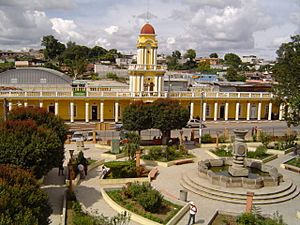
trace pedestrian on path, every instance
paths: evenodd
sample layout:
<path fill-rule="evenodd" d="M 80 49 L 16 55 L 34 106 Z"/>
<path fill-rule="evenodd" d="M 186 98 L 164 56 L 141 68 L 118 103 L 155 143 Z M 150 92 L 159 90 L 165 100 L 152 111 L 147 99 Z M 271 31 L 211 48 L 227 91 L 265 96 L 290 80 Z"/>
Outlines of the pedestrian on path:
<path fill-rule="evenodd" d="M 63 175 L 64 175 L 64 169 L 63 164 L 62 162 L 59 166 L 59 169 L 58 176 Z"/>
<path fill-rule="evenodd" d="M 195 224 L 195 216 L 197 212 L 197 208 L 193 202 L 192 201 L 190 202 L 189 203 L 190 206 L 189 215 L 190 213 L 188 223 L 187 225 L 190 225 L 190 223 L 192 219 L 193 221 L 191 224 Z"/>

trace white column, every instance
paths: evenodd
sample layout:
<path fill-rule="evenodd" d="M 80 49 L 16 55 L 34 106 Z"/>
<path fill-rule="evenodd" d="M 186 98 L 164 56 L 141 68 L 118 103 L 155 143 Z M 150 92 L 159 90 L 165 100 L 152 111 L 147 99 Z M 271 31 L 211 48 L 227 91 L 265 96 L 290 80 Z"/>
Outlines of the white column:
<path fill-rule="evenodd" d="M 225 121 L 229 120 L 228 119 L 228 116 L 229 104 L 227 101 L 225 104 Z"/>
<path fill-rule="evenodd" d="M 86 102 L 85 105 L 85 122 L 88 123 L 89 121 L 89 102 Z"/>
<path fill-rule="evenodd" d="M 268 121 L 269 120 L 273 119 L 271 118 L 272 114 L 272 104 L 270 101 L 269 106 L 268 117 Z"/>
<path fill-rule="evenodd" d="M 204 122 L 206 119 L 206 108 L 207 104 L 205 101 L 203 104 L 202 111 L 202 116 Z"/>
<path fill-rule="evenodd" d="M 143 93 L 144 89 L 144 76 L 141 76 L 141 90 Z"/>
<path fill-rule="evenodd" d="M 157 92 L 158 90 L 158 79 L 157 78 L 159 77 L 155 76 L 154 79 L 154 90 L 153 88 L 154 92 Z"/>
<path fill-rule="evenodd" d="M 24 102 L 24 107 L 27 107 L 28 106 L 28 102 Z"/>
<path fill-rule="evenodd" d="M 43 102 L 39 102 L 39 107 L 42 108 L 43 108 Z"/>
<path fill-rule="evenodd" d="M 238 101 L 236 104 L 235 118 L 236 121 L 240 120 L 239 119 L 239 112 L 240 104 Z"/>
<path fill-rule="evenodd" d="M 261 108 L 262 104 L 260 101 L 258 104 L 258 110 L 257 114 L 258 112 L 257 116 L 257 120 L 261 120 Z"/>
<path fill-rule="evenodd" d="M 218 113 L 218 102 L 215 102 L 214 105 L 214 121 L 217 121 Z"/>
<path fill-rule="evenodd" d="M 58 115 L 58 102 L 55 102 L 55 108 L 54 109 L 55 115 Z"/>
<path fill-rule="evenodd" d="M 130 86 L 129 87 L 129 91 L 132 92 L 132 88 L 133 84 L 132 80 L 132 76 L 130 74 L 129 78 L 129 82 Z"/>
<path fill-rule="evenodd" d="M 74 103 L 72 102 L 70 102 L 70 122 L 73 123 L 74 121 Z"/>
<path fill-rule="evenodd" d="M 100 122 L 104 122 L 104 102 L 101 102 L 100 105 Z"/>
<path fill-rule="evenodd" d="M 136 92 L 136 87 L 135 89 L 136 83 L 136 76 L 133 76 L 132 79 L 132 92 Z"/>
<path fill-rule="evenodd" d="M 155 68 L 157 64 L 157 50 L 155 47 L 154 52 L 154 59 L 153 64 L 155 65 L 154 69 L 157 69 Z"/>
<path fill-rule="evenodd" d="M 161 90 L 161 76 L 159 76 L 158 79 L 158 86 L 157 90 L 160 94 Z"/>
<path fill-rule="evenodd" d="M 9 102 L 8 105 L 8 110 L 11 111 L 12 109 L 12 102 Z"/>
<path fill-rule="evenodd" d="M 251 104 L 249 101 L 247 104 L 247 111 L 246 120 L 250 120 L 250 110 Z"/>
<path fill-rule="evenodd" d="M 193 119 L 194 109 L 194 102 L 191 102 L 190 107 L 190 119 Z"/>
<path fill-rule="evenodd" d="M 283 120 L 283 118 L 284 106 L 281 102 L 279 109 L 279 120 Z"/>
<path fill-rule="evenodd" d="M 119 106 L 119 103 L 117 102 L 115 102 L 115 122 L 118 122 Z"/>

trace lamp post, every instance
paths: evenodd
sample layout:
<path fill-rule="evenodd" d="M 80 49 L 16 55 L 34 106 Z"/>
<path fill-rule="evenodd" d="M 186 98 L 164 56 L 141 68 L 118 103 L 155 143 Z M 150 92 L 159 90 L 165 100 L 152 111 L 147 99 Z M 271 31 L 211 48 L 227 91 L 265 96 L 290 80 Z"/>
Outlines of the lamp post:
<path fill-rule="evenodd" d="M 200 103 L 200 118 L 199 133 L 199 147 L 201 147 L 201 143 L 202 131 L 202 121 L 203 107 L 203 103 L 204 93 L 202 90 L 201 94 Z"/>
<path fill-rule="evenodd" d="M 73 190 L 72 182 L 73 176 L 73 163 L 72 165 L 73 161 L 73 156 L 74 150 L 72 149 L 69 150 L 70 155 L 70 159 L 68 164 L 69 176 L 69 191 L 72 192 Z"/>

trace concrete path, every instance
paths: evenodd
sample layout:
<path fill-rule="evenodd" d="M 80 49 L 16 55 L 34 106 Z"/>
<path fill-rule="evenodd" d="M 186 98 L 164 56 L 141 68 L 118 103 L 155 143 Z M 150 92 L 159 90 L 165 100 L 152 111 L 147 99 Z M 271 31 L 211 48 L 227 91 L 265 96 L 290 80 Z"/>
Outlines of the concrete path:
<path fill-rule="evenodd" d="M 65 184 L 65 176 L 58 176 L 58 168 L 54 168 L 45 176 L 43 184 L 41 188 L 47 192 L 49 197 L 49 201 L 53 211 L 50 217 L 51 223 L 49 224 L 54 225 L 60 225 L 62 221 L 62 217 L 61 216 L 62 212 L 63 200 L 64 192 L 66 188 L 64 182 Z"/>

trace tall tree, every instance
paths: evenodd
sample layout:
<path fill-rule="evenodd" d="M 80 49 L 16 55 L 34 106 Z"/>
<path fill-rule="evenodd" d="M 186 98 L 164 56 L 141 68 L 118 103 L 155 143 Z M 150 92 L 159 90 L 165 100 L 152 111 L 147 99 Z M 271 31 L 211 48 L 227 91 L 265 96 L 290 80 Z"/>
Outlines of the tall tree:
<path fill-rule="evenodd" d="M 216 53 L 212 53 L 208 56 L 211 58 L 218 58 L 218 54 Z"/>
<path fill-rule="evenodd" d="M 278 98 L 277 99 L 280 103 L 284 103 L 286 105 L 284 117 L 288 124 L 289 125 L 295 125 L 295 126 L 300 124 L 300 76 L 300 35 L 296 35 L 291 37 L 291 41 L 287 43 L 283 43 L 277 51 L 278 58 L 273 70 L 277 84 L 274 85 L 274 92 Z"/>
<path fill-rule="evenodd" d="M 65 49 L 65 45 L 60 42 L 56 39 L 55 39 L 53 35 L 49 35 L 47 36 L 43 36 L 42 42 L 41 45 L 45 47 L 44 52 L 44 57 L 47 59 L 53 60 L 57 58 Z"/>
<path fill-rule="evenodd" d="M 153 114 L 153 128 L 159 129 L 162 132 L 163 138 L 162 140 L 165 145 L 170 138 L 171 130 L 176 129 L 181 129 L 181 128 L 186 126 L 187 123 L 189 118 L 189 114 L 188 109 L 185 108 L 180 105 L 178 101 L 169 100 L 165 100 L 161 99 L 162 100 L 156 100 L 151 107 L 152 111 L 153 111 L 152 116 Z"/>
<path fill-rule="evenodd" d="M 193 49 L 188 49 L 185 54 L 184 57 L 185 58 L 191 60 L 189 61 L 193 61 L 196 57 L 196 51 Z"/>
<path fill-rule="evenodd" d="M 239 56 L 233 53 L 227 53 L 226 55 L 225 53 L 224 60 L 226 65 L 231 66 L 235 68 L 238 68 L 242 61 L 241 60 Z"/>
<path fill-rule="evenodd" d="M 36 225 L 37 224 L 41 225 L 45 225 L 49 224 L 49 217 L 52 211 L 51 207 L 48 201 L 48 197 L 45 191 L 39 188 L 37 182 L 30 172 L 11 165 L 0 165 L 0 224 Z"/>
<path fill-rule="evenodd" d="M 178 50 L 176 50 L 172 52 L 172 57 L 176 58 L 177 59 L 181 59 L 181 52 Z"/>

